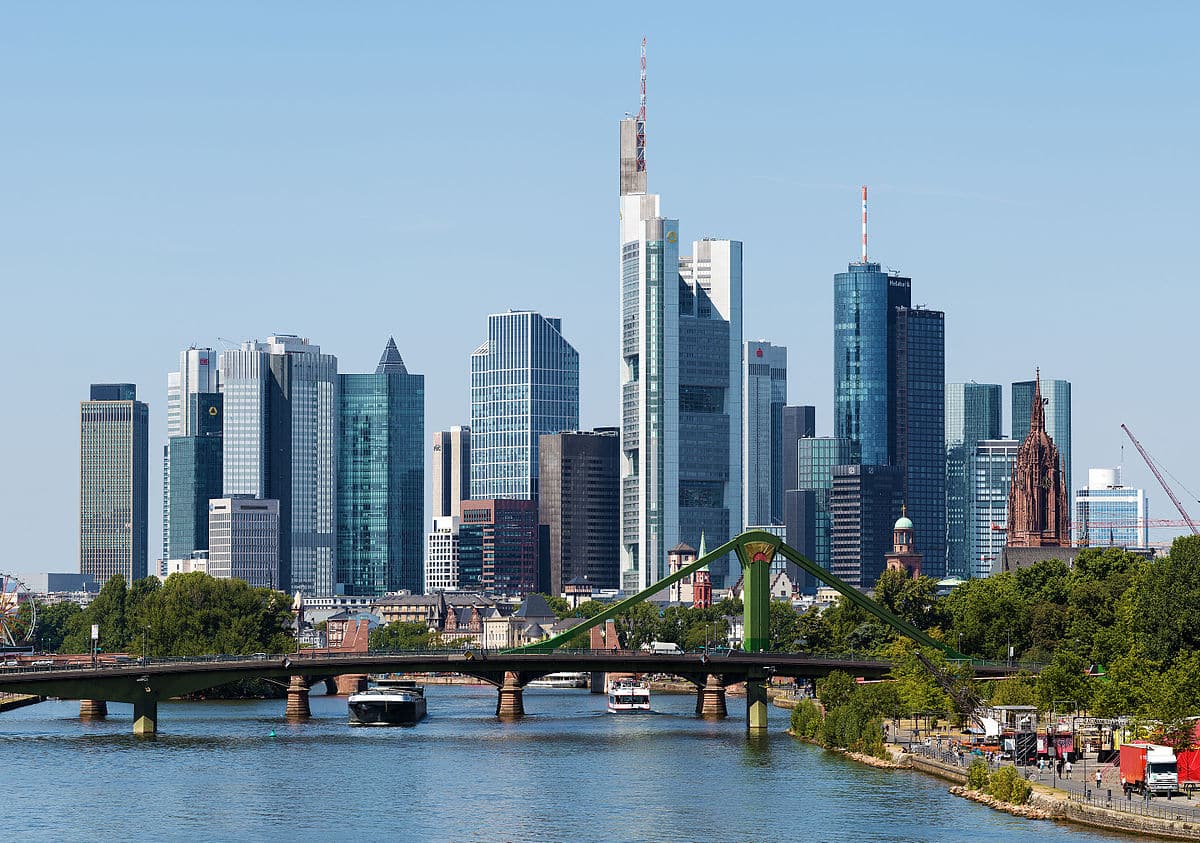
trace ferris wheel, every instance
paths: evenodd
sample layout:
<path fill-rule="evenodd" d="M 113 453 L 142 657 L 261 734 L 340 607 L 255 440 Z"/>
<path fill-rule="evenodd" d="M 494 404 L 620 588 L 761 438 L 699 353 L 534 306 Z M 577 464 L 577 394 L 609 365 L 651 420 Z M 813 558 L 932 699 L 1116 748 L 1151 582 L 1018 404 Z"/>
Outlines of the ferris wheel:
<path fill-rule="evenodd" d="M 22 581 L 11 575 L 0 573 L 0 647 L 20 647 L 28 644 L 33 640 L 37 619 L 37 606 L 29 589 Z"/>

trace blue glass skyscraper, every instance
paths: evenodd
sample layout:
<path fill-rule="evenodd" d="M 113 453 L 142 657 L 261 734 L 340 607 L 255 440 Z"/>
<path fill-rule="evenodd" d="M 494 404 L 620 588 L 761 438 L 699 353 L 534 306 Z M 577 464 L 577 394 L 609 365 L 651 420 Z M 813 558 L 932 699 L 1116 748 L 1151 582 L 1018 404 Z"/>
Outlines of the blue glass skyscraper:
<path fill-rule="evenodd" d="M 168 463 L 170 467 L 167 495 L 169 512 L 168 543 L 164 551 L 164 559 L 187 559 L 193 552 L 209 549 L 209 500 L 222 497 L 223 477 L 222 394 L 213 392 L 183 394 L 180 415 L 187 422 L 180 427 L 190 432 L 185 435 L 171 436 L 168 441 Z"/>
<path fill-rule="evenodd" d="M 489 315 L 487 340 L 471 355 L 471 500 L 500 499 L 537 500 L 539 436 L 579 428 L 579 355 L 563 336 L 561 318 L 548 318 L 528 310 Z"/>
<path fill-rule="evenodd" d="M 337 580 L 347 594 L 376 597 L 401 588 L 422 594 L 424 567 L 424 375 L 408 373 L 394 340 L 390 337 L 374 374 L 339 374 Z"/>
<path fill-rule="evenodd" d="M 855 462 L 867 465 L 889 465 L 895 452 L 892 402 L 895 390 L 895 315 L 897 308 L 911 305 L 911 279 L 883 272 L 879 263 L 865 262 L 850 263 L 847 271 L 834 276 L 834 436 L 850 440 Z"/>

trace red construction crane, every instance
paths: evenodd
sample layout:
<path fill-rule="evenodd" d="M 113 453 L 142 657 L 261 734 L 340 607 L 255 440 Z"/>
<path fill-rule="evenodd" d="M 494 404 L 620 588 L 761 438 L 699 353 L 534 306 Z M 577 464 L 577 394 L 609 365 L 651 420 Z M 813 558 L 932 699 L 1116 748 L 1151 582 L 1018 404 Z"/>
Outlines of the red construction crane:
<path fill-rule="evenodd" d="M 1121 427 L 1130 439 L 1157 480 L 1177 509 L 1193 535 L 1200 535 L 1200 531 L 1190 517 L 1177 497 L 1168 485 L 1149 455 L 1128 427 L 1123 423 Z"/>

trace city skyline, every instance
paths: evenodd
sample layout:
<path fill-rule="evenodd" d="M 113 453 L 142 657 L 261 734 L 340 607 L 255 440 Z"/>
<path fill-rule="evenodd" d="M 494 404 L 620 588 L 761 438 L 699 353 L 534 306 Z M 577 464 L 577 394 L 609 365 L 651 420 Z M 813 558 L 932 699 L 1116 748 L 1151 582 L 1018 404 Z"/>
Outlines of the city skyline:
<path fill-rule="evenodd" d="M 563 219 L 550 221 L 562 242 L 540 260 L 508 252 L 516 223 L 545 201 L 521 195 L 494 163 L 528 144 L 528 118 L 487 112 L 498 148 L 475 163 L 465 154 L 466 130 L 452 121 L 440 133 L 455 176 L 443 196 L 419 173 L 403 189 L 390 170 L 377 187 L 337 164 L 364 119 L 325 89 L 307 108 L 279 104 L 285 123 L 317 115 L 346 129 L 322 128 L 259 175 L 242 165 L 206 186 L 228 154 L 201 150 L 193 162 L 171 127 L 126 137 L 130 115 L 173 113 L 170 94 L 182 93 L 199 118 L 240 115 L 276 85 L 248 42 L 232 45 L 229 68 L 210 82 L 227 100 L 192 102 L 203 60 L 193 58 L 119 95 L 101 87 L 126 78 L 122 70 L 104 66 L 93 80 L 50 74 L 17 104 L 17 120 L 36 126 L 83 94 L 113 107 L 112 115 L 89 114 L 97 129 L 87 151 L 64 149 L 66 180 L 31 188 L 47 156 L 22 136 L 8 140 L 32 165 L 16 175 L 13 196 L 42 197 L 7 207 L 6 276 L 23 278 L 17 308 L 33 315 L 9 334 L 15 344 L 27 344 L 64 310 L 85 345 L 104 346 L 106 355 L 82 362 L 69 346 L 46 348 L 43 384 L 18 371 L 15 384 L 51 410 L 45 423 L 14 419 L 3 459 L 31 485 L 3 493 L 8 516 L 35 529 L 6 531 L 5 552 L 14 571 L 72 570 L 77 501 L 67 491 L 78 468 L 64 420 L 90 382 L 136 382 L 150 407 L 150 443 L 156 454 L 166 438 L 162 380 L 183 347 L 261 336 L 264 325 L 319 338 L 354 371 L 368 371 L 380 337 L 395 333 L 409 362 L 431 383 L 427 430 L 468 423 L 466 377 L 459 363 L 476 344 L 485 313 L 520 306 L 563 316 L 581 356 L 581 429 L 616 424 L 618 374 L 610 352 L 619 330 L 611 291 L 612 119 L 637 107 L 636 50 L 641 34 L 605 24 L 562 75 L 529 83 L 520 40 L 488 55 L 499 81 L 525 79 L 516 103 L 547 100 L 578 84 L 578 94 L 555 103 L 554 140 L 574 151 L 549 155 L 569 187 L 552 187 Z M 646 22 L 650 54 L 649 167 L 654 182 L 683 222 L 703 220 L 710 229 L 680 231 L 685 242 L 713 232 L 746 242 L 746 334 L 784 345 L 806 366 L 793 368 L 790 399 L 819 407 L 818 435 L 830 435 L 828 277 L 857 252 L 857 184 L 872 184 L 872 256 L 920 281 L 921 299 L 946 312 L 946 380 L 1011 384 L 1039 365 L 1074 384 L 1073 474 L 1121 461 L 1119 422 L 1127 421 L 1154 455 L 1185 481 L 1200 470 L 1176 429 L 1189 406 L 1165 374 L 1116 351 L 1085 362 L 1072 353 L 1101 324 L 1126 334 L 1141 323 L 1157 329 L 1133 334 L 1160 356 L 1184 350 L 1179 320 L 1194 294 L 1147 264 L 1190 227 L 1190 212 L 1174 213 L 1178 198 L 1147 194 L 1142 183 L 1174 184 L 1177 197 L 1191 194 L 1193 174 L 1167 180 L 1155 158 L 1172 159 L 1177 140 L 1137 137 L 1150 148 L 1134 185 L 1113 174 L 1096 183 L 1097 158 L 1123 154 L 1124 130 L 1091 137 L 1081 154 L 1075 133 L 1031 89 L 1042 155 L 1071 164 L 1054 179 L 1013 176 L 1021 156 L 1003 153 L 1013 135 L 976 136 L 1012 112 L 1000 79 L 999 45 L 985 45 L 980 62 L 937 90 L 965 103 L 968 82 L 981 82 L 994 118 L 969 110 L 964 127 L 937 138 L 942 121 L 883 151 L 866 139 L 825 147 L 806 137 L 801 158 L 819 161 L 821 176 L 775 145 L 745 157 L 722 125 L 708 139 L 690 132 L 685 115 L 714 74 L 728 74 L 719 91 L 741 83 L 747 119 L 738 134 L 764 138 L 771 124 L 765 104 L 784 91 L 759 74 L 766 59 L 721 61 L 707 70 L 686 48 L 687 36 L 651 16 Z M 1074 90 L 1073 107 L 1136 112 L 1171 97 L 1167 78 L 1188 78 L 1189 66 L 1171 52 L 1153 59 L 1139 41 L 1156 25 L 1151 15 L 1131 23 L 1135 48 L 1121 72 L 1081 61 L 1099 76 Z M 853 100 L 853 107 L 919 127 L 931 104 L 916 101 L 901 115 L 886 101 L 892 82 L 851 99 L 844 88 L 861 76 L 822 93 L 796 92 L 806 125 L 831 124 Z M 467 196 L 480 200 L 466 221 L 489 267 L 499 256 L 501 283 L 478 286 L 484 263 L 468 253 L 452 270 L 429 271 L 441 247 L 461 235 L 459 213 Z M 1056 17 L 1026 44 L 1034 65 L 1068 75 L 1070 59 L 1089 47 L 1054 36 L 1068 21 Z M 241 285 L 247 296 L 234 313 L 216 295 L 189 304 L 187 321 L 157 317 L 177 293 L 208 279 Z M 390 306 L 365 316 L 354 300 L 317 307 L 317 290 L 386 291 Z M 425 59 L 428 54 L 370 41 L 355 71 Z M 113 27 L 83 13 L 56 36 L 36 11 L 12 12 L 44 42 L 84 26 Z M 258 167 L 280 139 L 267 123 L 252 121 L 247 161 Z M 421 324 L 453 285 L 463 286 L 450 332 Z M 1047 313 L 1071 314 L 1053 326 L 1025 324 L 1019 302 L 1036 294 Z M 313 18 L 283 25 L 282 43 L 303 45 L 318 36 Z M 1153 477 L 1127 452 L 1126 481 L 1157 497 Z M 433 204 L 410 217 L 384 212 L 399 196 L 416 194 Z M 20 45 L 0 60 L 9 70 L 41 65 L 30 48 Z M 319 211 L 320 195 L 337 211 L 360 210 L 352 233 Z M 1104 15 L 1079 24 L 1101 44 L 1111 41 L 1114 20 Z M 867 34 L 919 29 L 884 10 Z M 156 49 L 128 49 L 124 68 L 154 67 Z M 373 171 L 396 155 L 367 139 L 363 157 Z M 296 194 L 284 176 L 302 163 L 317 183 Z M 217 37 L 204 26 L 167 39 L 161 49 Z M 213 202 L 237 177 L 246 207 Z M 1143 293 L 1114 313 L 1111 304 L 1133 278 Z M 1132 103 L 1129 79 L 1157 85 L 1149 99 Z M 334 53 L 352 44 L 345 27 L 325 34 Z M 116 33 L 95 51 L 102 56 L 129 47 Z M 962 254 L 986 259 L 963 284 Z M 563 260 L 584 275 L 579 283 L 562 283 Z M 944 155 L 968 133 L 972 154 Z M 980 309 L 978 298 L 1001 290 L 1005 301 Z M 950 43 L 949 29 L 936 25 L 924 37 Z M 63 502 L 49 512 L 29 506 L 31 498 Z M 932 69 L 919 63 L 899 76 L 923 78 Z M 820 18 L 811 30 L 834 32 L 842 24 Z M 515 201 L 530 210 L 497 214 L 492 209 Z M 361 95 L 382 101 L 395 90 L 375 87 Z M 160 500 L 158 471 L 151 471 L 150 499 Z M 297 284 L 295 297 L 273 291 L 290 279 Z M 1114 384 L 1127 386 L 1127 400 L 1112 402 Z M 150 533 L 159 534 L 157 506 L 150 507 Z M 797 71 L 822 58 L 794 59 Z M 562 43 L 544 61 L 561 61 Z"/>

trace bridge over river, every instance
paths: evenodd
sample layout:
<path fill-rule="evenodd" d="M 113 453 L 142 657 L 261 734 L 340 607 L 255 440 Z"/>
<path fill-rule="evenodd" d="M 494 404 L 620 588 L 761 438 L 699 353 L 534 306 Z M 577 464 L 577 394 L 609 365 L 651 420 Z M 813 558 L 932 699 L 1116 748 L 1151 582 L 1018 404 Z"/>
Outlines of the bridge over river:
<path fill-rule="evenodd" d="M 403 653 L 296 653 L 276 656 L 240 657 L 219 656 L 99 666 L 70 664 L 0 670 L 0 692 L 82 699 L 81 714 L 106 712 L 106 701 L 133 703 L 135 734 L 153 734 L 157 729 L 157 702 L 244 679 L 257 678 L 287 682 L 287 715 L 295 720 L 308 717 L 308 689 L 314 682 L 330 677 L 376 673 L 460 673 L 478 677 L 498 688 L 497 716 L 520 717 L 524 712 L 522 690 L 527 682 L 553 672 L 632 673 L 674 674 L 697 686 L 697 715 L 725 716 L 725 687 L 735 683 L 746 683 L 748 731 L 766 730 L 766 682 L 772 677 L 819 678 L 836 669 L 864 678 L 882 678 L 892 667 L 886 660 L 769 651 L 770 563 L 778 554 L 788 558 L 878 619 L 925 648 L 958 660 L 969 661 L 946 644 L 909 624 L 764 531 L 747 531 L 645 590 L 616 603 L 560 635 L 505 652 L 476 650 Z M 660 654 L 621 650 L 568 650 L 560 648 L 581 634 L 731 552 L 742 564 L 745 621 L 743 650 L 718 653 Z M 1012 672 L 1009 666 L 972 661 L 977 676 L 998 676 Z"/>

